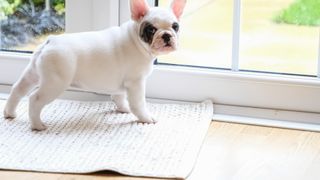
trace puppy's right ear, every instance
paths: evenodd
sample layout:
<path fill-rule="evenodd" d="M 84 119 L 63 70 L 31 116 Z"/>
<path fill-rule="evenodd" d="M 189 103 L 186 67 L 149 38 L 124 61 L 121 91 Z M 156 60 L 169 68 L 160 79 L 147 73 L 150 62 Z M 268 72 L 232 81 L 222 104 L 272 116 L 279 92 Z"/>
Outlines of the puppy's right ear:
<path fill-rule="evenodd" d="M 130 0 L 130 6 L 131 14 L 131 18 L 135 21 L 139 21 L 142 17 L 146 16 L 145 15 L 149 10 L 149 6 L 147 2 L 145 1 L 147 0 Z"/>
<path fill-rule="evenodd" d="M 171 4 L 171 7 L 173 12 L 178 20 L 179 20 L 182 14 L 186 4 L 186 0 L 173 0 Z"/>

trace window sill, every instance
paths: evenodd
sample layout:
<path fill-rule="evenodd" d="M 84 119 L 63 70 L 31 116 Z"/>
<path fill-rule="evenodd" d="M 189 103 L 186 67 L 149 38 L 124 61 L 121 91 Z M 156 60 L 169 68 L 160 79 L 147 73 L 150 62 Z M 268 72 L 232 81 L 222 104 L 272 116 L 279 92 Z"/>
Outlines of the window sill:
<path fill-rule="evenodd" d="M 160 66 L 155 67 L 154 71 L 148 82 L 147 88 L 148 96 L 163 99 L 167 99 L 187 101 L 200 101 L 204 99 L 210 99 L 219 104 L 237 106 L 252 107 L 283 110 L 312 112 L 315 113 L 320 113 L 320 83 L 319 79 L 310 77 L 295 77 L 280 75 L 276 75 L 241 72 L 225 71 L 180 67 Z"/>

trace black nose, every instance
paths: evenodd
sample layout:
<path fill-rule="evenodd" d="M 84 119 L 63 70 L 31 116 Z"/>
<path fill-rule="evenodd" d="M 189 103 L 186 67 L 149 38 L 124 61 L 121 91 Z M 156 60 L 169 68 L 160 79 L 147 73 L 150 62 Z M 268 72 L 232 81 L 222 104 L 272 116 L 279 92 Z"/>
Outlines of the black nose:
<path fill-rule="evenodd" d="M 169 43 L 170 41 L 171 35 L 167 33 L 166 33 L 162 35 L 162 39 L 163 39 L 165 43 Z"/>

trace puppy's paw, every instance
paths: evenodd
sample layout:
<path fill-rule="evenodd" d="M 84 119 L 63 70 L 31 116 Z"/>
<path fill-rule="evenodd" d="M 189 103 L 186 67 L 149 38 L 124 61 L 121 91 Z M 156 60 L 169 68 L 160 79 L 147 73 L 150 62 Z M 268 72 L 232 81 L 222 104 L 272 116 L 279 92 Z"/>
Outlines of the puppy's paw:
<path fill-rule="evenodd" d="M 120 106 L 122 107 L 117 107 L 116 111 L 120 113 L 130 113 L 131 112 L 129 107 L 127 106 Z"/>
<path fill-rule="evenodd" d="M 15 112 L 10 112 L 5 109 L 3 112 L 4 118 L 10 120 L 11 120 L 15 118 L 17 117 L 15 116 L 17 116 Z"/>
<path fill-rule="evenodd" d="M 150 115 L 146 116 L 144 116 L 139 118 L 137 121 L 139 123 L 143 123 L 152 124 L 157 123 L 157 120 L 153 117 Z"/>
<path fill-rule="evenodd" d="M 31 130 L 34 131 L 42 131 L 47 129 L 47 127 L 41 122 L 39 123 L 33 123 L 31 126 Z"/>

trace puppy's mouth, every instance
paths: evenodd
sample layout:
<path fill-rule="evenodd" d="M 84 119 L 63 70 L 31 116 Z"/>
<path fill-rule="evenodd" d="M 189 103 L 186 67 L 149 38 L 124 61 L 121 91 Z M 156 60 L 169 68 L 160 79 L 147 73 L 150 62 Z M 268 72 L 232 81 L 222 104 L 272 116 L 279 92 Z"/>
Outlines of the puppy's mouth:
<path fill-rule="evenodd" d="M 162 54 L 166 54 L 176 50 L 176 49 L 175 45 L 174 45 L 170 43 L 167 43 L 163 44 L 159 46 L 156 45 L 151 48 L 154 49 L 157 53 Z"/>
<path fill-rule="evenodd" d="M 172 47 L 171 43 L 166 43 L 164 47 Z"/>
<path fill-rule="evenodd" d="M 171 41 L 165 41 L 161 38 L 156 38 L 151 45 L 151 47 L 155 52 L 156 50 L 157 54 L 166 54 L 176 50 L 177 48 L 176 41 L 174 37 L 173 37 L 169 40 Z"/>
<path fill-rule="evenodd" d="M 173 51 L 176 50 L 175 44 L 174 46 L 172 43 L 165 43 L 166 44 L 162 47 L 164 50 L 171 51 L 169 50 Z"/>

